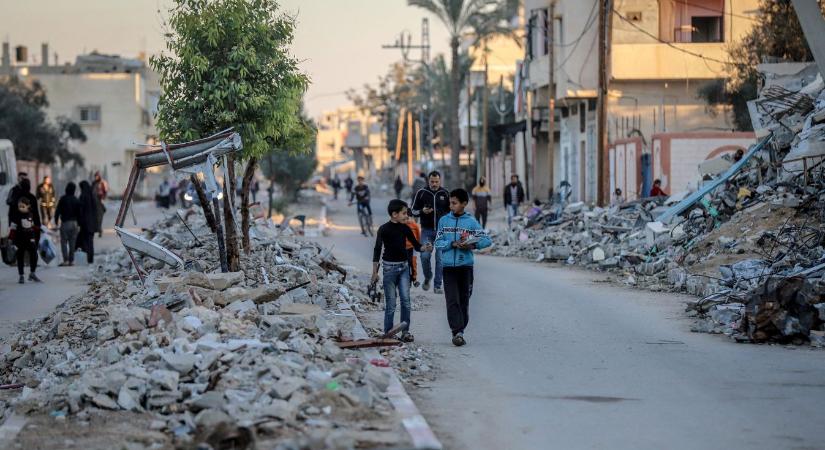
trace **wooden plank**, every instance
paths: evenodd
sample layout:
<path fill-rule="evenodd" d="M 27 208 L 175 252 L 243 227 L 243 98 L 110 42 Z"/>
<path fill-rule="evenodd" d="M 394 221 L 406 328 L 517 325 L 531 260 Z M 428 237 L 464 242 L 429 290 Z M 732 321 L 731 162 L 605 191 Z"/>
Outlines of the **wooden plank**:
<path fill-rule="evenodd" d="M 401 341 L 394 339 L 370 338 L 366 339 L 363 339 L 348 341 L 337 342 L 336 345 L 342 349 L 356 349 L 400 345 Z"/>

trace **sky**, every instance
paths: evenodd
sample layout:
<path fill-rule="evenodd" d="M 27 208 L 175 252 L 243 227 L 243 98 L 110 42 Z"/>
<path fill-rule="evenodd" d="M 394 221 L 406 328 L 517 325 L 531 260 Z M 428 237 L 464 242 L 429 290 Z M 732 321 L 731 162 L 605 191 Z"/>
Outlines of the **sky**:
<path fill-rule="evenodd" d="M 382 49 L 381 44 L 393 44 L 401 30 L 411 31 L 414 45 L 420 41 L 421 18 L 430 18 L 431 56 L 448 51 L 447 32 L 437 19 L 421 10 L 406 5 L 406 0 L 280 0 L 283 10 L 297 16 L 297 29 L 292 51 L 301 64 L 301 69 L 311 77 L 312 84 L 305 98 L 306 107 L 313 117 L 318 117 L 322 111 L 349 104 L 344 92 L 350 88 L 359 88 L 365 83 L 373 83 L 393 62 L 401 59 L 401 51 Z M 57 52 L 60 64 L 74 60 L 76 55 L 95 50 L 134 58 L 141 52 L 151 55 L 164 50 L 163 23 L 171 0 L 0 0 L 0 39 L 10 42 L 12 47 L 23 45 L 28 47 L 30 57 L 39 60 L 41 43 L 49 42 L 51 57 Z M 420 53 L 413 49 L 409 58 L 419 59 Z"/>

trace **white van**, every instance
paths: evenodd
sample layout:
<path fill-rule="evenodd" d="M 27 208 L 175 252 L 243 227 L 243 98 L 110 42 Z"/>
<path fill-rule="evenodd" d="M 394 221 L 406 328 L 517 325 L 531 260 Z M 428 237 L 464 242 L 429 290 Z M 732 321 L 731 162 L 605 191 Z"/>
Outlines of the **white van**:
<path fill-rule="evenodd" d="M 6 199 L 11 189 L 17 182 L 17 171 L 15 154 L 12 142 L 6 139 L 0 139 L 0 237 L 5 238 L 9 235 L 8 212 L 9 207 L 6 203 Z"/>

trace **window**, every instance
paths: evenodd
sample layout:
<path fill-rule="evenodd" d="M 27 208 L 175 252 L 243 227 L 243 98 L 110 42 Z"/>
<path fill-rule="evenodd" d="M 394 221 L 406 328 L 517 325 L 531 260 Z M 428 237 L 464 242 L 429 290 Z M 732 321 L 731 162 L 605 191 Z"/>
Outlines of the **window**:
<path fill-rule="evenodd" d="M 79 119 L 80 123 L 100 123 L 100 106 L 83 106 L 79 108 Z"/>
<path fill-rule="evenodd" d="M 721 42 L 721 30 L 722 18 L 718 16 L 716 17 L 692 17 L 691 26 L 692 24 L 692 31 L 691 42 Z"/>
<path fill-rule="evenodd" d="M 531 58 L 541 55 L 547 55 L 549 51 L 549 42 L 547 34 L 548 26 L 548 14 L 546 9 L 533 10 L 527 26 L 528 26 L 527 38 L 528 44 L 528 56 Z"/>
<path fill-rule="evenodd" d="M 724 0 L 659 0 L 660 39 L 666 42 L 692 43 L 711 42 L 724 42 L 724 23 L 723 19 L 725 11 Z"/>

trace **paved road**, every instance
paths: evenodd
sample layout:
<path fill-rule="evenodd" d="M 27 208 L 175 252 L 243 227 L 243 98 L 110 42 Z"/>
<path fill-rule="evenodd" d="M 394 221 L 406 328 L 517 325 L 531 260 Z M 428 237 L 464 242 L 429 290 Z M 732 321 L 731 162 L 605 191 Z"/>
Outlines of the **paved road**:
<path fill-rule="evenodd" d="M 447 449 L 825 449 L 825 352 L 798 347 L 736 344 L 721 336 L 690 333 L 681 303 L 688 297 L 631 290 L 602 282 L 596 274 L 508 259 L 484 256 L 478 258 L 466 347 L 454 348 L 450 343 L 443 298 L 433 295 L 429 309 L 413 312 L 413 330 L 419 343 L 426 343 L 438 353 L 442 373 L 429 389 L 420 389 L 411 393 Z M 328 216 L 334 223 L 333 236 L 321 240 L 335 247 L 336 256 L 364 271 L 369 269 L 372 241 L 357 235 L 355 213 L 342 202 L 333 202 Z M 376 223 L 383 222 L 384 201 L 375 201 Z"/>
<path fill-rule="evenodd" d="M 84 291 L 87 285 L 85 281 L 90 267 L 86 264 L 85 257 L 76 258 L 74 267 L 56 267 L 63 258 L 59 256 L 48 265 L 44 265 L 40 259 L 37 273 L 44 283 L 35 283 L 27 282 L 23 285 L 17 284 L 17 268 L 0 263 L 0 340 L 7 337 L 13 332 L 15 323 L 43 316 L 52 311 L 54 307 L 70 297 Z M 100 254 L 120 246 L 120 242 L 112 228 L 117 211 L 120 205 L 119 201 L 107 202 L 107 212 L 104 218 L 104 234 L 102 238 L 95 237 L 95 252 Z M 139 221 L 135 226 L 130 214 L 125 224 L 128 229 L 136 229 L 149 226 L 160 218 L 163 214 L 150 202 L 137 203 L 135 218 Z M 55 236 L 52 241 L 59 247 L 59 241 Z M 25 272 L 28 276 L 28 267 Z"/>

